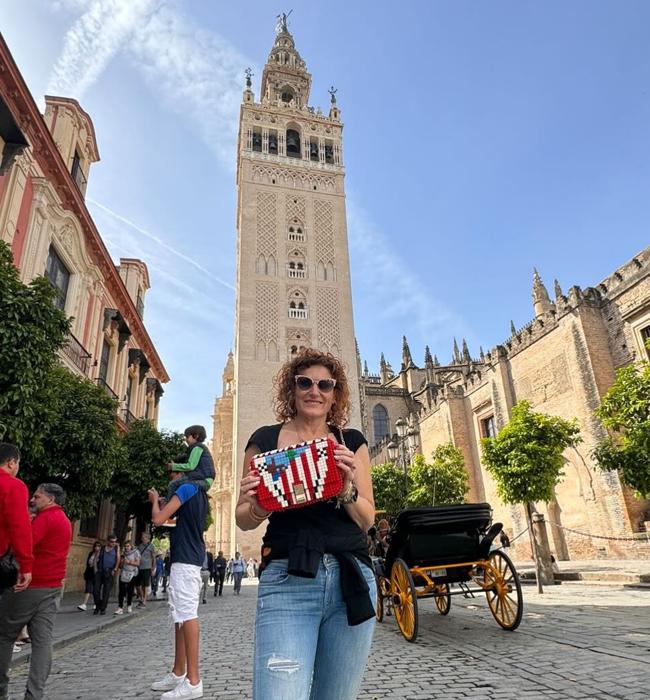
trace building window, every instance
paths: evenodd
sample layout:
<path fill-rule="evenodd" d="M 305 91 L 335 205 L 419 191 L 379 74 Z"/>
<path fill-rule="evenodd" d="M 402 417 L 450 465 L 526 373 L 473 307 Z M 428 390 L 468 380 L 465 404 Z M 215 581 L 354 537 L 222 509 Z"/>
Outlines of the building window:
<path fill-rule="evenodd" d="M 496 437 L 497 433 L 494 415 L 491 415 L 485 418 L 479 420 L 480 424 L 481 437 L 486 438 L 492 438 Z"/>
<path fill-rule="evenodd" d="M 311 138 L 310 143 L 310 161 L 319 161 L 319 148 L 317 140 Z"/>
<path fill-rule="evenodd" d="M 99 526 L 101 505 L 101 501 L 99 501 L 96 506 L 93 512 L 90 516 L 81 519 L 79 523 L 79 535 L 82 537 L 95 538 L 95 539 L 99 538 Z"/>
<path fill-rule="evenodd" d="M 72 163 L 71 170 L 71 174 L 78 188 L 82 194 L 85 192 L 86 178 L 81 167 L 81 158 L 77 150 L 75 150 Z"/>
<path fill-rule="evenodd" d="M 136 304 L 136 308 L 137 312 L 141 319 L 142 317 L 143 319 L 144 307 L 143 296 L 142 291 L 140 288 L 138 291 Z"/>
<path fill-rule="evenodd" d="M 55 306 L 64 311 L 66 301 L 70 277 L 70 273 L 59 256 L 56 252 L 53 246 L 50 246 L 46 265 L 45 276 L 54 287 L 56 291 Z"/>
<path fill-rule="evenodd" d="M 288 157 L 297 158 L 301 158 L 301 150 L 300 133 L 294 129 L 288 129 L 286 133 L 286 153 Z"/>
<path fill-rule="evenodd" d="M 379 443 L 383 438 L 389 436 L 390 433 L 388 412 L 384 406 L 378 403 L 373 409 L 373 426 L 374 440 L 375 444 Z"/>
<path fill-rule="evenodd" d="M 252 150 L 258 152 L 262 152 L 262 135 L 260 131 L 254 130 L 252 138 Z"/>
<path fill-rule="evenodd" d="M 98 377 L 104 384 L 107 383 L 108 372 L 109 366 L 111 347 L 110 343 L 104 338 L 101 352 Z"/>
<path fill-rule="evenodd" d="M 644 347 L 645 353 L 647 358 L 650 359 L 650 324 L 640 329 L 639 333 Z"/>
<path fill-rule="evenodd" d="M 276 131 L 269 131 L 268 140 L 268 150 L 269 154 L 278 154 L 278 137 Z"/>

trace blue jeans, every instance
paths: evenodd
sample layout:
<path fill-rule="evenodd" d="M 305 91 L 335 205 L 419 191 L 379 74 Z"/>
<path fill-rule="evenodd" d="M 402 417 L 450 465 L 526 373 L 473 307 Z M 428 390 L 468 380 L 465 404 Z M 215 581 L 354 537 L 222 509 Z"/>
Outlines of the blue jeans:
<path fill-rule="evenodd" d="M 345 603 L 342 598 L 338 563 L 332 554 L 324 554 L 315 579 L 292 576 L 287 573 L 287 560 L 273 560 L 263 572 L 259 582 L 256 624 L 253 700 L 352 700 L 357 697 L 371 645 L 375 622 L 374 618 L 356 626 L 348 626 Z M 376 587 L 374 575 L 370 568 L 360 563 L 360 567 L 370 589 L 371 600 L 375 603 Z"/>

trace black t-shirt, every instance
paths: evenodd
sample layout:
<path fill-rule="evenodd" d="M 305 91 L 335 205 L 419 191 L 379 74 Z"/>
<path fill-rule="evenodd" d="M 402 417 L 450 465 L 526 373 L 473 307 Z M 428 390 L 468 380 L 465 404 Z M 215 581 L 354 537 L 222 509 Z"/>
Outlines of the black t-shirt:
<path fill-rule="evenodd" d="M 330 499 L 306 507 L 271 513 L 264 539 L 265 544 L 272 539 L 279 538 L 302 529 L 316 529 L 326 536 L 357 535 L 361 534 L 365 544 L 365 534 L 349 516 L 345 508 L 336 506 L 336 499 Z M 247 442 L 246 449 L 253 445 L 261 452 L 277 449 L 278 438 L 283 424 L 264 426 L 255 431 Z M 343 441 L 348 448 L 355 453 L 367 440 L 361 432 L 355 429 L 345 429 L 341 431 L 336 427 L 329 428 L 339 442 Z"/>

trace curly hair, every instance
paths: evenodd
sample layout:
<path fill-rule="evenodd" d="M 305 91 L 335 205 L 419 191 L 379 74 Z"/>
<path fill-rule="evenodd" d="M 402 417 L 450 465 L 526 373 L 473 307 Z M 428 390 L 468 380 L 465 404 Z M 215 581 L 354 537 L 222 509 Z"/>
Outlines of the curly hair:
<path fill-rule="evenodd" d="M 336 385 L 334 389 L 334 402 L 326 420 L 339 427 L 343 427 L 348 421 L 350 412 L 350 395 L 348 383 L 343 364 L 340 360 L 330 353 L 323 352 L 312 348 L 305 348 L 283 365 L 274 379 L 274 383 L 276 394 L 274 401 L 274 408 L 278 421 L 284 422 L 296 416 L 295 393 L 295 376 L 305 369 L 314 366 L 324 366 L 336 381 Z"/>

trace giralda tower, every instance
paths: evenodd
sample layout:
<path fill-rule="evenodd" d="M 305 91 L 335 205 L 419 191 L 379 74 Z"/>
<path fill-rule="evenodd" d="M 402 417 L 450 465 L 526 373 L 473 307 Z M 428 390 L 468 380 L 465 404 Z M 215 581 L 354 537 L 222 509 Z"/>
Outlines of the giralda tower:
<path fill-rule="evenodd" d="M 281 15 L 276 30 L 276 37 L 262 74 L 260 99 L 257 103 L 248 76 L 240 113 L 237 170 L 238 202 L 237 220 L 238 240 L 236 313 L 236 339 L 234 356 L 231 514 L 237 498 L 245 444 L 257 426 L 275 423 L 272 407 L 272 380 L 283 362 L 304 347 L 312 346 L 333 353 L 344 361 L 349 378 L 353 408 L 351 424 L 360 427 L 357 354 L 355 347 L 347 236 L 341 118 L 334 90 L 330 90 L 330 107 L 328 116 L 309 105 L 311 78 L 287 28 L 286 15 Z M 238 546 L 245 556 L 259 556 L 259 545 L 263 527 L 251 532 L 238 531 L 231 517 L 230 548 Z"/>

